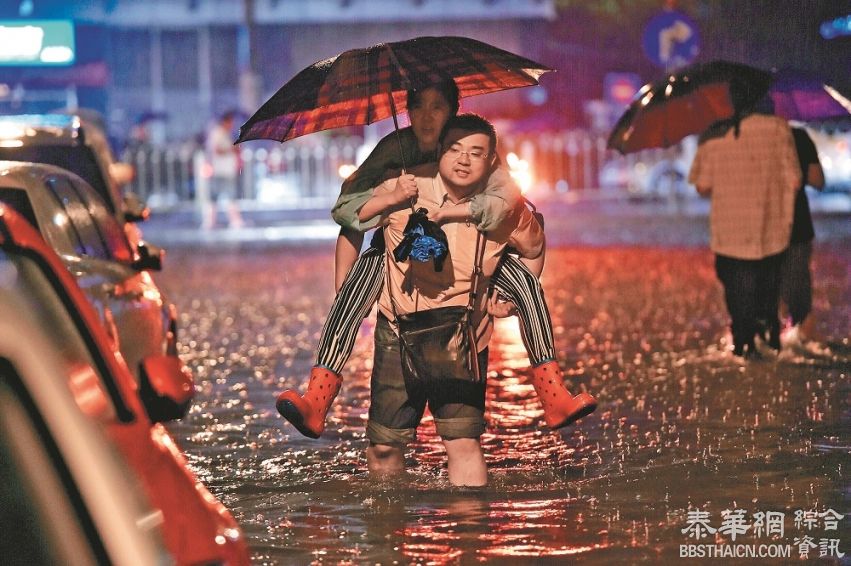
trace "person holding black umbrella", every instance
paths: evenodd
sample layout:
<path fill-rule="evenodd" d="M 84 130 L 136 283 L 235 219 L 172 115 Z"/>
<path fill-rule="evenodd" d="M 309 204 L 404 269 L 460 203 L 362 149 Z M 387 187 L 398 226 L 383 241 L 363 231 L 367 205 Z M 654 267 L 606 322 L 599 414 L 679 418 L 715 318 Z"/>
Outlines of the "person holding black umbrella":
<path fill-rule="evenodd" d="M 734 99 L 738 113 L 733 119 L 716 125 L 702 135 L 689 177 L 701 195 L 711 197 L 710 228 L 711 248 L 715 255 L 716 272 L 724 288 L 726 305 L 730 316 L 733 339 L 733 355 L 748 358 L 759 358 L 755 343 L 756 334 L 767 336 L 769 346 L 776 350 L 780 348 L 780 325 L 778 315 L 780 268 L 782 257 L 790 242 L 795 194 L 801 182 L 801 174 L 790 127 L 786 121 L 773 115 L 773 105 L 768 97 L 764 97 L 749 108 Z"/>
<path fill-rule="evenodd" d="M 783 259 L 781 270 L 781 299 L 787 310 L 792 324 L 792 330 L 786 336 L 788 340 L 804 343 L 815 338 L 814 320 L 811 315 L 812 303 L 812 282 L 810 264 L 812 252 L 812 244 L 815 234 L 805 187 L 807 185 L 820 190 L 824 187 L 825 179 L 816 148 L 807 131 L 800 127 L 793 127 L 792 131 L 801 168 L 802 181 L 795 198 L 793 226 L 789 248 Z"/>

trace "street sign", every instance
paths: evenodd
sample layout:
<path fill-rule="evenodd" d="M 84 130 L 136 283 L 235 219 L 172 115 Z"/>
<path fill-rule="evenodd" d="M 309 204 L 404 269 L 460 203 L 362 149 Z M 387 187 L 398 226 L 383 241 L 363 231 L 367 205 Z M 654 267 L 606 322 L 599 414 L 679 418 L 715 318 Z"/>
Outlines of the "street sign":
<path fill-rule="evenodd" d="M 0 66 L 71 66 L 75 60 L 74 26 L 71 20 L 0 20 Z"/>
<path fill-rule="evenodd" d="M 649 21 L 644 30 L 642 45 L 646 55 L 656 65 L 666 70 L 673 70 L 689 64 L 693 61 L 699 52 L 700 44 L 700 37 L 696 23 L 684 13 L 674 10 L 663 10 Z"/>

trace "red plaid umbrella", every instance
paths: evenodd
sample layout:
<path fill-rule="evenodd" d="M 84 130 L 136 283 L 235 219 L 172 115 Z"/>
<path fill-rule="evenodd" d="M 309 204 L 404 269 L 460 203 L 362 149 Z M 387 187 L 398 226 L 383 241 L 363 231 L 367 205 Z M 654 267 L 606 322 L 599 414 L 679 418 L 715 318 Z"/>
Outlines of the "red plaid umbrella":
<path fill-rule="evenodd" d="M 347 51 L 335 57 L 315 63 L 299 73 L 274 94 L 241 128 L 237 143 L 255 139 L 289 140 L 296 137 L 332 128 L 370 123 L 393 116 L 406 109 L 406 91 L 451 79 L 458 85 L 460 97 L 465 97 L 538 84 L 538 77 L 552 69 L 530 60 L 479 41 L 462 37 L 421 37 L 404 41 L 380 44 L 366 48 Z"/>
<path fill-rule="evenodd" d="M 609 137 L 607 146 L 624 154 L 655 147 L 667 147 L 676 143 L 688 135 L 701 133 L 714 122 L 733 117 L 736 110 L 735 103 L 744 109 L 759 100 L 767 91 L 771 78 L 769 73 L 746 65 L 724 61 L 716 61 L 708 63 L 689 66 L 659 81 L 645 85 L 636 95 L 633 101 L 618 121 Z"/>

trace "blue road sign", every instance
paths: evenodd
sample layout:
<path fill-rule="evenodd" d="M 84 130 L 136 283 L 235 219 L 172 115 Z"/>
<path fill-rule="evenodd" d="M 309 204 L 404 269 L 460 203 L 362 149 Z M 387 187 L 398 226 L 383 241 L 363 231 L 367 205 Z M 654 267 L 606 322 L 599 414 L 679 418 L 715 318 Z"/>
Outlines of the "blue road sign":
<path fill-rule="evenodd" d="M 693 61 L 699 52 L 700 44 L 700 37 L 696 23 L 684 13 L 674 10 L 664 10 L 652 18 L 645 27 L 642 43 L 645 53 L 654 64 L 667 70 L 675 69 L 687 65 Z"/>

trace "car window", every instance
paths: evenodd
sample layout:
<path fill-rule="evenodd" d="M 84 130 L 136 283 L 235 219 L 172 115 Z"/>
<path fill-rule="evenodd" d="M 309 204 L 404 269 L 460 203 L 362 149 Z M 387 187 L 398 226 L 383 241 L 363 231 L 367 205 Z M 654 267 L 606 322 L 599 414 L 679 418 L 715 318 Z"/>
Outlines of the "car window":
<path fill-rule="evenodd" d="M 80 198 L 76 190 L 66 178 L 57 176 L 48 178 L 47 184 L 58 201 L 64 209 L 67 215 L 70 227 L 76 234 L 76 250 L 78 255 L 100 259 L 110 259 L 109 254 L 100 233 L 97 229 L 91 216 L 85 204 Z"/>
<path fill-rule="evenodd" d="M 110 214 L 103 201 L 89 188 L 78 181 L 72 183 L 79 196 L 86 206 L 102 239 L 106 246 L 111 258 L 122 262 L 129 263 L 133 260 L 133 255 L 125 234 L 115 217 Z"/>
<path fill-rule="evenodd" d="M 108 209 L 111 213 L 115 214 L 110 197 L 107 182 L 92 150 L 87 146 L 83 145 L 47 146 L 29 145 L 25 144 L 21 147 L 0 147 L 0 159 L 6 160 L 25 161 L 54 165 L 73 172 L 89 183 L 92 187 L 104 200 Z"/>
<path fill-rule="evenodd" d="M 69 367 L 88 366 L 93 368 L 103 388 L 108 394 L 109 405 L 102 418 L 113 419 L 117 411 L 127 414 L 129 410 L 111 376 L 105 374 L 102 366 L 94 359 L 87 343 L 88 330 L 81 334 L 81 327 L 84 323 L 72 317 L 65 302 L 43 270 L 35 260 L 26 256 L 7 254 L 0 250 L 0 281 L 17 289 L 27 302 L 27 315 L 34 318 L 38 326 L 44 330 L 62 361 Z"/>
<path fill-rule="evenodd" d="M 25 190 L 16 188 L 0 187 L 0 201 L 10 205 L 28 221 L 33 226 L 39 230 L 39 224 L 29 198 Z"/>

